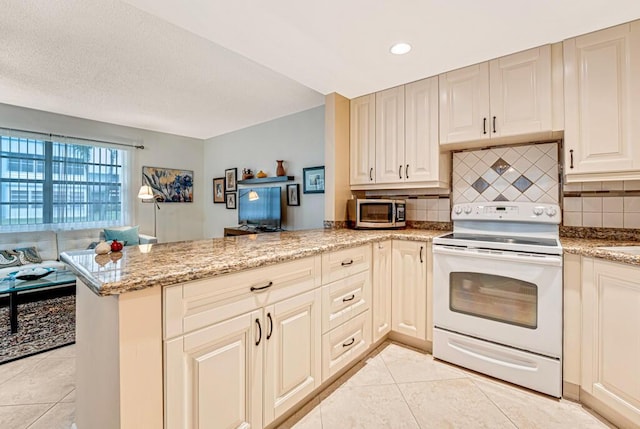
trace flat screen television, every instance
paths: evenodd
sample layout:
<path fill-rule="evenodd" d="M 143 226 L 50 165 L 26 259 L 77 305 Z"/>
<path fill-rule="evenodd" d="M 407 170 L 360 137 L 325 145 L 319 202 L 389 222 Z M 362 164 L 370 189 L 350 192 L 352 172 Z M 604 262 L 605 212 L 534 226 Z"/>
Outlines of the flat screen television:
<path fill-rule="evenodd" d="M 281 187 L 264 187 L 262 188 L 250 188 L 240 189 L 238 195 L 238 224 L 245 225 L 268 229 L 279 229 L 281 226 Z M 255 191 L 259 198 L 251 201 L 249 195 L 251 191 Z"/>

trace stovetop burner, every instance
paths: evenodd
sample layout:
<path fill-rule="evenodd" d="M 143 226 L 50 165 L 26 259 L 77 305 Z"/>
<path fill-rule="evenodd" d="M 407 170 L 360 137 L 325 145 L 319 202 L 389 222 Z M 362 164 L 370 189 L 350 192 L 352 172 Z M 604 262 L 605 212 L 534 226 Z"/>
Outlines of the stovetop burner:
<path fill-rule="evenodd" d="M 439 237 L 440 239 L 451 240 L 465 240 L 477 242 L 499 243 L 504 244 L 515 244 L 535 246 L 548 246 L 550 247 L 559 245 L 556 239 L 520 237 L 510 237 L 491 235 L 478 234 L 456 233 L 455 232 Z"/>

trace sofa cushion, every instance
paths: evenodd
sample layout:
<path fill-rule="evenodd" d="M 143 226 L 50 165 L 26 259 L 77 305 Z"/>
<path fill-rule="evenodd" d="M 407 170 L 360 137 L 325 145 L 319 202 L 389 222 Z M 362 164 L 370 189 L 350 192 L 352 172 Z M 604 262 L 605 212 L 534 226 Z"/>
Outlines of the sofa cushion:
<path fill-rule="evenodd" d="M 35 232 L 18 232 L 2 233 L 0 236 L 0 250 L 9 250 L 30 247 L 35 247 L 43 260 L 54 260 L 58 259 L 58 250 L 56 237 L 56 233 L 52 231 L 37 231 Z"/>
<path fill-rule="evenodd" d="M 0 250 L 0 267 L 10 267 L 31 264 L 37 264 L 43 261 L 35 247 L 31 246 L 32 247 L 19 248 L 8 250 Z"/>
<path fill-rule="evenodd" d="M 116 240 L 125 243 L 126 246 L 139 245 L 139 235 L 138 226 L 128 228 L 108 229 L 104 229 L 106 240 Z"/>
<path fill-rule="evenodd" d="M 73 250 L 82 250 L 87 249 L 90 244 L 98 240 L 104 229 L 99 228 L 95 228 L 93 229 L 61 230 L 57 232 L 57 238 L 58 248 L 60 253 Z"/>

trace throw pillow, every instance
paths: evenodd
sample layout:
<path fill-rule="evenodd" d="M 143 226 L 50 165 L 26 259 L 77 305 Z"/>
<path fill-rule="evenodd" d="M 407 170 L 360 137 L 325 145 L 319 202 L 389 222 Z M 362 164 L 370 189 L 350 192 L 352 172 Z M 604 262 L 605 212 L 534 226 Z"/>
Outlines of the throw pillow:
<path fill-rule="evenodd" d="M 139 243 L 139 231 L 138 233 L 139 226 L 123 229 L 104 229 L 105 239 L 108 241 L 116 240 L 123 243 L 127 246 L 138 245 Z"/>
<path fill-rule="evenodd" d="M 11 250 L 4 250 L 0 251 L 0 268 L 40 263 L 44 262 L 35 247 L 27 247 L 25 248 L 19 248 Z"/>

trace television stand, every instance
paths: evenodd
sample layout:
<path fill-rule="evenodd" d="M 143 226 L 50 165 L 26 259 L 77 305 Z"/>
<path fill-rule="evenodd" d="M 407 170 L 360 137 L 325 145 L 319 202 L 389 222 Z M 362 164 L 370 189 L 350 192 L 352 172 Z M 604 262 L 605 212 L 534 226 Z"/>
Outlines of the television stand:
<path fill-rule="evenodd" d="M 257 228 L 235 227 L 224 227 L 224 237 L 246 235 L 266 233 L 273 232 L 278 232 L 282 230 L 261 228 Z"/>

